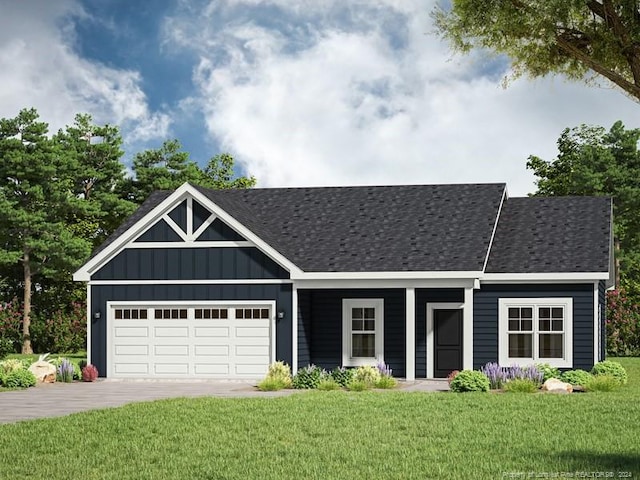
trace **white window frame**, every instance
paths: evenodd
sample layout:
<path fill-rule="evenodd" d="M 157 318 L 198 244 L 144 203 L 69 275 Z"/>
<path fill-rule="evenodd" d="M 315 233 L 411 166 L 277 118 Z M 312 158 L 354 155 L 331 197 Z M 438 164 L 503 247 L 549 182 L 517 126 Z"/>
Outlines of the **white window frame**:
<path fill-rule="evenodd" d="M 384 360 L 384 340 L 383 336 L 384 328 L 384 299 L 364 299 L 356 298 L 354 299 L 343 299 L 343 311 L 342 315 L 343 333 L 343 340 L 342 344 L 343 354 L 342 366 L 352 366 L 375 365 Z M 352 322 L 351 313 L 353 308 L 374 308 L 375 312 L 375 357 L 352 357 Z"/>
<path fill-rule="evenodd" d="M 524 366 L 534 363 L 547 363 L 552 366 L 563 368 L 573 368 L 573 299 L 569 297 L 563 298 L 554 297 L 548 298 L 536 297 L 532 298 L 499 298 L 498 303 L 499 354 L 499 364 L 505 366 L 514 364 Z M 565 311 L 563 330 L 563 358 L 538 358 L 539 334 L 548 332 L 540 332 L 538 323 L 539 315 L 539 308 L 546 307 L 563 307 Z M 533 308 L 532 324 L 533 330 L 532 358 L 513 358 L 509 357 L 508 311 L 509 307 L 514 308 L 518 307 Z"/>

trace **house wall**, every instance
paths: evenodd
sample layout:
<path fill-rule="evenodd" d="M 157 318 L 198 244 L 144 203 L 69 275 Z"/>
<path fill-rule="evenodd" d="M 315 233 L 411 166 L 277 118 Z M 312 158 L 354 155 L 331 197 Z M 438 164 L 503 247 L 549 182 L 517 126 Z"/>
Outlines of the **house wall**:
<path fill-rule="evenodd" d="M 524 285 L 482 285 L 481 289 L 474 292 L 474 329 L 473 333 L 474 353 L 474 369 L 478 369 L 488 362 L 498 362 L 498 299 L 512 297 L 569 297 L 573 298 L 573 368 L 589 369 L 593 366 L 594 353 L 593 349 L 594 341 L 593 335 L 594 331 L 594 304 L 593 283 L 585 284 Z"/>
<path fill-rule="evenodd" d="M 427 374 L 426 366 L 427 358 L 427 350 L 426 339 L 427 335 L 426 326 L 426 321 L 427 303 L 438 303 L 451 302 L 462 303 L 464 300 L 464 289 L 460 288 L 435 288 L 431 289 L 416 289 L 416 355 L 416 359 L 415 372 L 416 378 L 426 378 Z M 429 360 L 433 362 L 433 354 Z"/>
<path fill-rule="evenodd" d="M 92 280 L 156 280 L 243 279 L 289 279 L 288 272 L 255 247 L 227 248 L 129 248 L 124 250 L 92 275 Z"/>
<path fill-rule="evenodd" d="M 298 322 L 298 365 L 300 369 L 310 363 L 329 369 L 342 365 L 342 300 L 346 298 L 384 298 L 384 353 L 385 361 L 393 370 L 394 376 L 404 377 L 406 369 L 405 346 L 406 316 L 405 289 L 345 289 L 309 290 L 299 289 L 298 294 L 299 317 Z"/>
<path fill-rule="evenodd" d="M 149 301 L 172 301 L 183 300 L 187 301 L 244 300 L 276 300 L 276 311 L 284 311 L 284 319 L 276 320 L 276 359 L 292 364 L 292 339 L 291 335 L 292 303 L 292 288 L 291 284 L 207 285 L 164 284 L 160 285 L 132 285 L 92 285 L 91 290 L 91 314 L 92 320 L 94 312 L 101 312 L 100 319 L 93 320 L 91 332 L 91 362 L 95 364 L 103 376 L 107 370 L 106 366 L 107 352 L 107 301 L 135 301 L 143 304 Z"/>
<path fill-rule="evenodd" d="M 606 285 L 604 279 L 599 282 L 599 293 L 598 298 L 600 306 L 599 306 L 601 315 L 600 320 L 600 338 L 599 361 L 605 360 L 606 356 L 606 310 Z"/>

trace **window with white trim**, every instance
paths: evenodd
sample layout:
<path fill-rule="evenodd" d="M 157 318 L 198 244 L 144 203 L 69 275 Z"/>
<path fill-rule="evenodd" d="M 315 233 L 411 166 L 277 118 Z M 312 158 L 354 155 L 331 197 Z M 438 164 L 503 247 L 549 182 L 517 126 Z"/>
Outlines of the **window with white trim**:
<path fill-rule="evenodd" d="M 500 298 L 499 303 L 499 330 L 500 334 L 499 351 L 499 362 L 504 365 L 517 364 L 526 365 L 534 362 L 547 363 L 559 367 L 572 367 L 572 327 L 573 319 L 571 298 Z"/>
<path fill-rule="evenodd" d="M 383 318 L 384 314 L 383 307 L 384 303 L 383 299 L 343 299 L 343 366 L 374 365 L 378 362 L 383 360 Z"/>

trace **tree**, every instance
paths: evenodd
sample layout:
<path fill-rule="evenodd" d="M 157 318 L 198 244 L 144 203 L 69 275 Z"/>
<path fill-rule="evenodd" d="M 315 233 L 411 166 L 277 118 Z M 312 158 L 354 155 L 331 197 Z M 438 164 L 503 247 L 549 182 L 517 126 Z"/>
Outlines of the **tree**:
<path fill-rule="evenodd" d="M 256 181 L 254 177 L 240 177 L 234 178 L 234 158 L 228 154 L 222 154 L 212 157 L 204 169 L 200 168 L 197 163 L 191 160 L 188 153 L 181 150 L 181 146 L 178 140 L 167 140 L 159 149 L 150 149 L 135 155 L 133 163 L 133 169 L 134 177 L 126 181 L 123 190 L 125 198 L 140 205 L 154 190 L 172 190 L 177 188 L 185 182 L 216 189 L 231 188 L 249 188 L 254 186 Z"/>
<path fill-rule="evenodd" d="M 620 247 L 619 251 L 621 282 L 627 293 L 640 300 L 640 209 L 640 152 L 637 147 L 640 137 L 640 129 L 625 130 L 623 123 L 618 120 L 608 132 L 602 127 L 584 125 L 571 129 L 565 129 L 557 142 L 559 153 L 555 160 L 547 161 L 535 156 L 530 156 L 527 163 L 527 168 L 532 170 L 537 178 L 538 195 L 552 196 L 569 195 L 612 196 L 614 203 L 614 232 Z"/>
<path fill-rule="evenodd" d="M 90 252 L 91 243 L 73 232 L 64 219 L 76 216 L 81 219 L 86 203 L 74 193 L 74 176 L 78 167 L 73 157 L 69 155 L 47 136 L 48 124 L 38 121 L 38 115 L 35 109 L 24 109 L 14 118 L 0 120 L 0 241 L 3 247 L 0 251 L 0 262 L 8 267 L 20 265 L 22 269 L 23 293 L 23 336 L 22 353 L 32 353 L 30 330 L 32 305 L 33 277 L 38 274 L 51 277 L 78 266 Z"/>
<path fill-rule="evenodd" d="M 448 11 L 438 8 L 432 12 L 438 32 L 450 42 L 454 49 L 463 52 L 468 52 L 474 48 L 482 48 L 506 55 L 511 59 L 514 77 L 528 75 L 535 78 L 551 74 L 559 74 L 573 80 L 589 80 L 588 73 L 600 75 L 619 87 L 636 100 L 640 100 L 640 13 L 637 0 L 453 0 L 452 9 Z"/>

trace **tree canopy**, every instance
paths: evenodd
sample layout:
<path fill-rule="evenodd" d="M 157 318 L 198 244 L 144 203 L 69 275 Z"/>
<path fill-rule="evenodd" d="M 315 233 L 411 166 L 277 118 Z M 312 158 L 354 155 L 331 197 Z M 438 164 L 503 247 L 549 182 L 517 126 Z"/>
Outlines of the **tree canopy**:
<path fill-rule="evenodd" d="M 85 288 L 71 280 L 72 272 L 86 260 L 92 250 L 114 231 L 123 220 L 156 189 L 175 189 L 186 181 L 211 188 L 248 188 L 255 185 L 255 177 L 235 176 L 233 156 L 226 154 L 215 155 L 203 168 L 190 159 L 177 140 L 166 141 L 160 148 L 147 150 L 134 156 L 132 177 L 127 177 L 122 148 L 123 141 L 119 129 L 110 125 L 96 125 L 90 115 L 78 114 L 73 124 L 50 136 L 48 125 L 40 120 L 36 109 L 22 109 L 15 118 L 0 119 L 0 255 L 0 301 L 8 302 L 20 295 L 22 315 L 22 349 L 25 354 L 31 351 L 31 323 L 33 311 L 43 319 L 47 312 L 74 308 L 74 302 L 84 300 Z"/>
<path fill-rule="evenodd" d="M 557 196 L 569 195 L 612 196 L 614 204 L 614 232 L 620 246 L 619 254 L 621 282 L 628 292 L 640 297 L 640 205 L 640 152 L 637 147 L 640 137 L 640 129 L 626 129 L 619 120 L 608 131 L 602 127 L 582 125 L 576 128 L 564 130 L 557 142 L 559 153 L 554 161 L 547 161 L 535 156 L 530 156 L 526 166 L 537 176 L 537 195 Z"/>
<path fill-rule="evenodd" d="M 588 74 L 598 74 L 616 85 L 636 100 L 640 100 L 640 14 L 638 2 L 631 0 L 453 0 L 451 10 L 437 8 L 432 12 L 438 32 L 458 51 L 467 52 L 475 48 L 487 49 L 496 53 L 508 55 L 512 63 L 513 76 L 527 75 L 532 77 L 559 74 L 573 80 L 593 80 Z"/>

